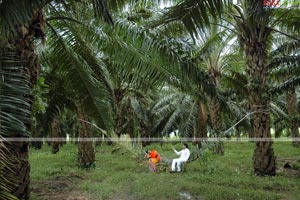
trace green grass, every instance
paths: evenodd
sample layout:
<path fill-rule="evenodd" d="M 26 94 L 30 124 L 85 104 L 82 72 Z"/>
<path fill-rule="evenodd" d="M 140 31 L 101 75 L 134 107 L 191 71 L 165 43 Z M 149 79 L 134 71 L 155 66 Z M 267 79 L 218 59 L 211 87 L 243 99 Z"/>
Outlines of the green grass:
<path fill-rule="evenodd" d="M 254 143 L 226 143 L 224 156 L 215 155 L 210 152 L 206 152 L 206 163 L 195 161 L 188 164 L 187 169 L 184 173 L 176 174 L 171 174 L 167 172 L 162 172 L 158 174 L 154 174 L 150 173 L 145 163 L 133 158 L 129 152 L 122 155 L 123 149 L 114 154 L 110 153 L 114 147 L 105 145 L 96 148 L 97 152 L 96 156 L 97 160 L 96 164 L 96 168 L 88 171 L 76 168 L 76 160 L 77 150 L 75 145 L 69 144 L 65 145 L 56 155 L 51 154 L 49 148 L 45 145 L 42 150 L 31 150 L 30 156 L 32 185 L 33 189 L 32 199 L 36 200 L 46 198 L 45 194 L 50 193 L 63 193 L 70 195 L 80 195 L 92 200 L 109 199 L 187 199 L 187 197 L 194 199 L 241 199 L 245 200 L 249 199 L 287 199 L 292 200 L 300 199 L 300 180 L 299 176 L 287 176 L 284 172 L 274 177 L 258 177 L 253 175 L 252 170 L 252 156 L 254 148 Z M 300 150 L 292 147 L 290 143 L 279 142 L 274 144 L 275 153 L 277 157 L 286 158 L 295 158 L 299 159 L 299 154 Z M 155 144 L 146 149 L 155 148 L 161 153 L 163 159 L 170 159 L 177 156 L 171 151 L 171 145 L 166 143 L 162 146 Z M 45 188 L 45 184 L 42 190 L 39 185 L 48 181 L 54 181 L 57 180 L 68 180 L 66 188 Z M 177 143 L 176 148 L 180 149 L 181 145 Z"/>

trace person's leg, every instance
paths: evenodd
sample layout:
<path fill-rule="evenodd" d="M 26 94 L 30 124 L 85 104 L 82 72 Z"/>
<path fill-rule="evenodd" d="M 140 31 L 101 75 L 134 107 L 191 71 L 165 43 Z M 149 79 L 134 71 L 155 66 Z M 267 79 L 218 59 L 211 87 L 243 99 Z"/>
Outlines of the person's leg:
<path fill-rule="evenodd" d="M 149 160 L 148 162 L 149 168 L 151 172 L 154 172 L 153 164 L 154 163 Z"/>
<path fill-rule="evenodd" d="M 153 169 L 149 161 L 148 164 L 148 165 L 150 172 L 153 172 Z"/>
<path fill-rule="evenodd" d="M 153 172 L 156 172 L 156 163 L 152 162 L 151 161 L 151 166 L 153 170 Z"/>
<path fill-rule="evenodd" d="M 176 167 L 176 164 L 178 167 L 178 163 L 177 163 L 179 159 L 173 159 L 172 161 L 171 170 L 174 171 L 175 171 Z"/>
<path fill-rule="evenodd" d="M 181 164 L 185 162 L 186 161 L 182 160 L 178 159 L 177 164 L 177 171 L 180 172 L 181 170 Z"/>

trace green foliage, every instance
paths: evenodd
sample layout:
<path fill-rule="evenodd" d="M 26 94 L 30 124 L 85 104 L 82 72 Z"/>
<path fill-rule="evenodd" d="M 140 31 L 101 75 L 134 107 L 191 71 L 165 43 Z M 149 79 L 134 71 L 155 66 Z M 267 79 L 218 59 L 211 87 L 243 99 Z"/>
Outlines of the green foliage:
<path fill-rule="evenodd" d="M 37 81 L 37 83 L 32 92 L 35 100 L 33 103 L 32 108 L 33 106 L 33 113 L 35 114 L 43 113 L 46 111 L 47 101 L 46 95 L 49 91 L 49 87 L 45 82 L 45 78 L 43 77 L 39 77 Z"/>
<path fill-rule="evenodd" d="M 10 37 L 12 32 L 15 36 L 19 30 L 19 28 L 24 25 L 27 25 L 30 20 L 32 20 L 33 15 L 38 11 L 40 11 L 49 4 L 57 4 L 61 3 L 61 5 L 66 6 L 65 8 L 66 10 L 75 9 L 74 3 L 80 4 L 80 6 L 86 6 L 93 5 L 94 18 L 102 18 L 106 22 L 113 23 L 112 19 L 109 12 L 107 8 L 106 1 L 100 0 L 76 1 L 78 0 L 62 1 L 40 0 L 39 1 L 31 0 L 21 0 L 23 1 L 15 0 L 4 0 L 0 2 L 0 11 L 1 15 L 0 22 L 1 26 L 0 32 L 3 36 Z M 117 1 L 112 1 L 115 2 Z M 77 10 L 72 10 L 75 11 Z"/>
<path fill-rule="evenodd" d="M 63 22 L 54 22 L 51 28 L 49 48 L 44 58 L 49 67 L 54 69 L 56 68 L 60 71 L 56 72 L 62 82 L 57 86 L 61 87 L 61 84 L 65 85 L 63 93 L 67 93 L 72 97 L 71 101 L 71 105 L 76 105 L 80 104 L 84 105 L 86 110 L 92 115 L 96 116 L 105 126 L 107 130 L 111 130 L 113 125 L 111 107 L 111 103 L 110 94 L 111 90 L 108 78 L 108 73 L 105 68 L 104 63 L 96 59 L 96 55 L 84 40 L 82 35 L 77 31 L 75 31 L 76 27 L 75 25 L 67 24 Z M 62 103 L 61 101 L 60 106 L 69 106 Z M 64 32 L 59 31 L 64 26 Z M 84 28 L 79 26 L 76 28 Z M 70 107 L 69 108 L 74 109 L 74 107 Z M 61 99 L 64 101 L 65 98 Z"/>
<path fill-rule="evenodd" d="M 192 0 L 188 0 L 186 1 L 182 1 L 178 4 L 175 6 L 171 7 L 168 12 L 164 15 L 163 19 L 158 24 L 164 23 L 168 23 L 176 21 L 182 21 L 186 28 L 190 33 L 192 35 L 193 35 L 198 32 L 199 27 L 200 29 L 204 27 L 210 23 L 210 19 L 211 17 L 215 18 L 220 17 L 221 14 L 224 6 L 225 1 L 215 0 L 208 0 L 200 1 Z"/>
<path fill-rule="evenodd" d="M 197 107 L 193 98 L 185 93 L 169 88 L 168 90 L 164 90 L 163 89 L 164 93 L 159 99 L 154 107 L 154 110 L 158 118 L 159 124 L 163 127 L 161 131 L 163 135 L 166 135 L 174 130 L 179 129 L 179 134 L 183 136 L 191 136 L 195 126 L 197 115 Z"/>

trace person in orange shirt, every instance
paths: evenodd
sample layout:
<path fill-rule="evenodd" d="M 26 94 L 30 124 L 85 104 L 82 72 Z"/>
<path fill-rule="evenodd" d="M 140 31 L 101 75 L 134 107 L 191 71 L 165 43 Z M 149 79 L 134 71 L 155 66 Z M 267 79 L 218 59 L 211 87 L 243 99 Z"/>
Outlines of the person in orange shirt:
<path fill-rule="evenodd" d="M 161 157 L 160 157 L 159 153 L 155 150 L 147 150 L 146 153 L 148 153 L 144 156 L 148 158 L 148 162 L 149 168 L 151 172 L 157 172 L 156 165 L 159 161 L 160 162 Z"/>

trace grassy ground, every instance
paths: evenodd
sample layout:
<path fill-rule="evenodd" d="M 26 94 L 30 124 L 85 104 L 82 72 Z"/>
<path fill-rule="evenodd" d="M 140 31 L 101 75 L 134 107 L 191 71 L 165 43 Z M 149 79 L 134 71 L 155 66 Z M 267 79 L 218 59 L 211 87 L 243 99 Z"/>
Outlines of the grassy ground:
<path fill-rule="evenodd" d="M 157 174 L 150 173 L 145 162 L 134 159 L 130 153 L 126 153 L 122 150 L 112 154 L 112 146 L 103 145 L 96 148 L 96 158 L 97 156 L 96 168 L 88 171 L 77 169 L 76 164 L 77 149 L 75 145 L 69 144 L 65 145 L 56 155 L 51 154 L 49 147 L 45 145 L 42 150 L 31 150 L 30 154 L 32 186 L 32 200 L 47 199 L 98 200 L 105 199 L 141 199 L 145 200 L 156 199 L 244 199 L 268 199 L 295 200 L 300 199 L 300 182 L 299 169 L 296 162 L 293 167 L 299 170 L 287 169 L 283 169 L 283 166 L 286 161 L 278 162 L 278 175 L 274 177 L 257 177 L 252 174 L 252 155 L 255 144 L 243 142 L 244 143 L 226 143 L 224 156 L 213 155 L 210 151 L 206 155 L 206 163 L 195 161 L 188 164 L 185 172 L 178 174 L 171 174 L 167 172 L 161 172 Z M 300 160 L 300 149 L 292 148 L 290 143 L 279 142 L 274 144 L 275 153 L 279 161 L 283 158 L 287 159 Z M 155 148 L 161 153 L 162 158 L 169 159 L 176 157 L 172 150 L 172 145 L 167 143 L 162 146 L 155 144 L 147 148 Z M 180 149 L 182 145 L 178 144 L 174 147 Z"/>

